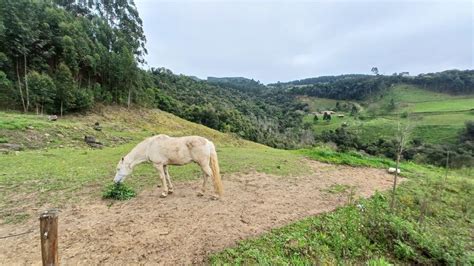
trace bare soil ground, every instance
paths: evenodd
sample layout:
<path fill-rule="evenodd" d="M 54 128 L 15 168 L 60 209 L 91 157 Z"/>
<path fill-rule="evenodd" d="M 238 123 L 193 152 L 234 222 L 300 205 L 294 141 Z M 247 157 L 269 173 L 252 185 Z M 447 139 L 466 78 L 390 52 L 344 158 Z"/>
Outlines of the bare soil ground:
<path fill-rule="evenodd" d="M 80 264 L 86 265 L 97 264 L 160 264 L 165 265 L 204 264 L 209 254 L 233 245 L 239 240 L 255 236 L 305 217 L 329 211 L 348 202 L 349 190 L 342 192 L 330 191 L 337 185 L 353 186 L 356 197 L 368 197 L 378 190 L 385 190 L 391 186 L 392 176 L 382 170 L 331 165 L 312 161 L 308 161 L 314 171 L 311 175 L 296 177 L 280 177 L 257 173 L 224 175 L 225 197 L 219 201 L 211 200 L 209 196 L 201 197 L 195 196 L 202 181 L 183 182 L 175 184 L 175 193 L 164 199 L 159 198 L 159 191 L 155 190 L 144 191 L 136 198 L 123 202 L 116 202 L 110 206 L 110 202 L 99 199 L 62 209 L 59 218 L 59 251 L 61 265 Z M 29 232 L 19 236 L 0 239 L 0 265 L 25 264 L 41 264 L 39 230 L 38 219 L 31 219 L 25 223 L 18 225 L 5 225 L 0 228 L 0 236 Z"/>

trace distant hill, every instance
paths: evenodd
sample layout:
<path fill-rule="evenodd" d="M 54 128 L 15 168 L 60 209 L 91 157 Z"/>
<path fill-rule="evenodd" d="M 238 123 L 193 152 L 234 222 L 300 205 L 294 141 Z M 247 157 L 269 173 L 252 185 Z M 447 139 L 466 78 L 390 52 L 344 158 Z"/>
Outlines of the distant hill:
<path fill-rule="evenodd" d="M 291 94 L 326 98 L 342 100 L 364 100 L 387 89 L 396 84 L 408 84 L 417 86 L 430 91 L 446 93 L 456 95 L 467 95 L 474 94 L 474 70 L 447 70 L 442 72 L 422 74 L 415 76 L 409 76 L 404 72 L 399 74 L 387 75 L 372 75 L 354 74 L 334 76 L 324 76 L 281 83 L 282 82 L 269 84 L 270 87 L 281 88 L 286 88 Z"/>

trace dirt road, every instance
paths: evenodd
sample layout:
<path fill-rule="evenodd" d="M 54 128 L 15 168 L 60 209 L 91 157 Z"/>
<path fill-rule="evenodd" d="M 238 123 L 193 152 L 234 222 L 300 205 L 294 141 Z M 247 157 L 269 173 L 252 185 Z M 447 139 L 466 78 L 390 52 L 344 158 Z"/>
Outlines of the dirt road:
<path fill-rule="evenodd" d="M 312 161 L 308 161 L 314 171 L 311 175 L 285 178 L 258 173 L 224 175 L 225 198 L 216 202 L 208 197 L 196 197 L 200 181 L 176 183 L 174 194 L 165 199 L 159 198 L 159 191 L 155 190 L 144 191 L 136 198 L 108 206 L 109 202 L 100 200 L 67 207 L 60 212 L 59 252 L 61 264 L 117 264 L 202 264 L 209 254 L 233 245 L 239 240 L 261 234 L 275 227 L 279 227 L 301 218 L 329 211 L 347 202 L 349 192 L 334 193 L 327 190 L 337 184 L 354 186 L 356 196 L 368 197 L 378 190 L 384 190 L 391 186 L 392 176 L 381 170 L 331 165 Z M 0 236 L 24 232 L 32 229 L 30 233 L 15 237 L 0 239 L 0 265 L 25 264 L 41 264 L 39 243 L 38 220 L 31 219 L 22 225 L 0 225 Z"/>

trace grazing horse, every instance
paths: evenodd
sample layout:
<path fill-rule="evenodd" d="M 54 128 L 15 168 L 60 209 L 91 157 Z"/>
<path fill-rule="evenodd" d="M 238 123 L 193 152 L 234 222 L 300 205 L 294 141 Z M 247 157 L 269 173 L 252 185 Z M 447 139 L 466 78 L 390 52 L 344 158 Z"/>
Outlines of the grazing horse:
<path fill-rule="evenodd" d="M 204 173 L 202 191 L 197 195 L 201 196 L 204 195 L 208 177 L 212 177 L 216 194 L 222 197 L 223 189 L 219 169 L 217 154 L 213 143 L 205 138 L 197 136 L 171 137 L 161 134 L 146 139 L 137 145 L 124 157 L 118 163 L 117 168 L 117 172 L 114 179 L 115 183 L 123 182 L 126 177 L 131 174 L 134 167 L 139 164 L 145 162 L 151 162 L 159 173 L 162 183 L 163 192 L 160 197 L 165 197 L 169 194 L 173 193 L 173 188 L 168 171 L 168 165 L 184 165 L 193 162 L 197 163 L 201 168 Z"/>

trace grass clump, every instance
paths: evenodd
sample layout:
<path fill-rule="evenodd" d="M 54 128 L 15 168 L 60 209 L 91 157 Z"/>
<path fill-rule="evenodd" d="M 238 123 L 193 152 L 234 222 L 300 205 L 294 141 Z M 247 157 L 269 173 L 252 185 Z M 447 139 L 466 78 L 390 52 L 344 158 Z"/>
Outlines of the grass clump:
<path fill-rule="evenodd" d="M 103 193 L 102 197 L 105 199 L 123 200 L 127 200 L 132 198 L 136 196 L 136 192 L 131 188 L 122 183 L 115 183 L 106 187 Z"/>
<path fill-rule="evenodd" d="M 301 154 L 309 158 L 328 163 L 337 164 L 341 164 L 355 166 L 369 167 L 382 168 L 389 167 L 393 165 L 392 161 L 388 159 L 375 157 L 370 157 L 364 156 L 356 152 L 350 152 L 342 153 L 326 148 L 318 147 L 314 147 L 316 148 L 298 150 L 297 153 Z"/>

